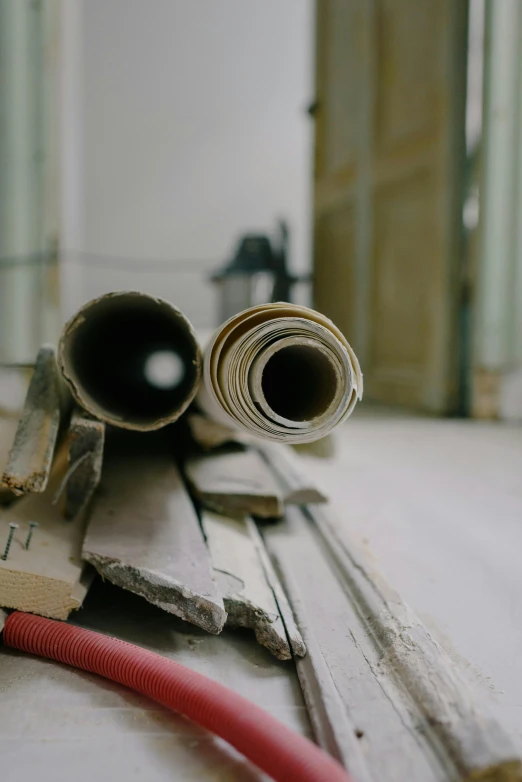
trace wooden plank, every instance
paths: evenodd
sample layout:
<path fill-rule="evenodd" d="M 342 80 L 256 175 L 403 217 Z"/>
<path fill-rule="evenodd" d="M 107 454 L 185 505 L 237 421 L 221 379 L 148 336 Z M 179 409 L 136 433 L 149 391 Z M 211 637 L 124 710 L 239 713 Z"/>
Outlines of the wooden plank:
<path fill-rule="evenodd" d="M 81 561 L 81 546 L 85 527 L 80 519 L 69 523 L 64 519 L 58 506 L 53 503 L 53 497 L 67 469 L 66 446 L 56 458 L 52 475 L 45 493 L 31 494 L 21 499 L 8 508 L 0 509 L 0 556 L 4 555 L 4 547 L 8 537 L 11 523 L 17 525 L 9 552 L 6 560 L 0 559 L 0 607 L 30 612 L 57 619 L 66 619 L 71 611 L 80 607 L 87 592 L 92 578 L 92 570 Z M 39 525 L 34 528 L 29 548 L 25 549 L 30 524 L 35 522 Z"/>
<path fill-rule="evenodd" d="M 483 704 L 478 704 L 455 670 L 455 664 L 394 590 L 375 571 L 357 544 L 329 513 L 319 508 L 309 508 L 306 513 L 316 526 L 333 557 L 361 610 L 371 617 L 370 622 L 375 641 L 383 653 L 383 661 L 398 678 L 435 734 L 443 744 L 447 754 L 454 762 L 462 778 L 497 780 L 522 780 L 522 762 L 509 736 L 491 715 Z"/>
<path fill-rule="evenodd" d="M 256 447 L 273 470 L 282 487 L 283 495 L 285 504 L 298 504 L 296 505 L 323 503 L 328 502 L 326 496 L 307 475 L 301 464 L 300 460 L 291 447 L 283 444 L 264 442 L 258 442 Z"/>
<path fill-rule="evenodd" d="M 437 752 L 416 727 L 424 721 L 405 697 L 395 680 L 380 674 L 380 653 L 374 647 L 366 625 L 339 579 L 333 562 L 317 539 L 301 509 L 290 505 L 286 512 L 286 522 L 268 527 L 262 533 L 268 549 L 276 564 L 305 642 L 315 641 L 331 678 L 343 708 L 337 710 L 328 700 L 328 690 L 322 692 L 318 713 L 311 712 L 312 725 L 317 729 L 316 738 L 328 750 L 331 746 L 327 724 L 336 720 L 336 739 L 340 744 L 338 755 L 354 779 L 361 764 L 359 754 L 353 755 L 353 737 L 360 735 L 360 748 L 372 773 L 379 782 L 399 782 L 407 779 L 425 782 L 441 782 L 445 777 L 440 768 Z M 308 678 L 300 667 L 300 679 L 307 703 L 317 699 L 317 674 Z M 297 592 L 300 602 L 293 602 Z"/>
<path fill-rule="evenodd" d="M 70 473 L 65 488 L 65 517 L 72 520 L 76 515 L 85 511 L 100 480 L 101 476 L 105 435 L 105 423 L 96 420 L 76 407 L 72 415 L 69 430 L 69 469 Z"/>
<path fill-rule="evenodd" d="M 286 571 L 284 581 L 285 587 L 298 620 L 300 630 L 306 645 L 307 653 L 304 658 L 296 660 L 297 672 L 317 742 L 349 770 L 356 782 L 377 782 L 377 778 L 368 767 L 364 745 L 361 741 L 364 737 L 353 722 L 337 690 L 333 676 L 327 665 L 298 589 L 291 575 Z"/>
<path fill-rule="evenodd" d="M 252 540 L 253 540 L 267 580 L 271 588 L 281 616 L 292 651 L 295 657 L 302 657 L 306 655 L 306 647 L 301 634 L 297 626 L 290 604 L 265 547 L 265 545 L 256 525 L 252 519 L 247 519 L 246 521 Z"/>
<path fill-rule="evenodd" d="M 186 418 L 192 438 L 197 445 L 206 451 L 215 449 L 221 446 L 236 443 L 246 443 L 249 437 L 243 433 L 235 431 L 199 413 L 189 413 Z"/>
<path fill-rule="evenodd" d="M 12 413 L 2 413 L 0 416 L 0 474 L 2 474 L 7 463 L 18 425 L 19 415 Z M 12 491 L 3 485 L 0 480 L 0 504 L 8 503 L 16 498 Z"/>
<path fill-rule="evenodd" d="M 13 444 L 0 482 L 2 487 L 10 490 L 19 495 L 29 492 L 44 492 L 48 482 L 66 398 L 66 393 L 57 368 L 55 350 L 49 346 L 43 346 L 39 351 Z"/>
<path fill-rule="evenodd" d="M 102 576 L 116 585 L 135 593 L 163 609 L 212 633 L 220 633 L 227 616 L 213 576 L 211 564 L 197 515 L 177 468 L 163 433 L 147 435 L 123 432 L 108 441 L 101 483 L 93 504 L 83 550 L 83 557 L 93 565 Z"/>
<path fill-rule="evenodd" d="M 238 447 L 211 453 L 189 456 L 185 463 L 185 471 L 192 490 L 197 498 L 207 507 L 218 512 L 235 515 L 251 515 L 262 518 L 272 518 L 281 516 L 283 509 L 282 493 L 272 473 L 263 459 L 255 450 Z"/>
<path fill-rule="evenodd" d="M 486 706 L 474 700 L 441 649 L 395 593 L 381 581 L 356 547 L 333 534 L 327 511 L 318 505 L 306 509 L 288 508 L 286 522 L 262 530 L 268 548 L 276 562 L 310 655 L 297 665 L 318 741 L 341 759 L 355 778 L 393 782 L 404 779 L 518 781 L 522 778 L 519 758 L 510 741 L 488 714 Z M 354 731 L 363 754 L 353 752 Z"/>
<path fill-rule="evenodd" d="M 4 472 L 15 437 L 19 420 L 22 414 L 23 406 L 33 369 L 13 367 L 0 367 L 0 477 Z M 12 502 L 16 497 L 11 490 L 5 487 L 0 479 L 0 504 Z"/>
<path fill-rule="evenodd" d="M 293 504 L 318 503 L 326 502 L 327 498 L 302 470 L 299 459 L 292 448 L 283 444 L 273 443 L 252 437 L 240 432 L 235 431 L 198 413 L 192 413 L 187 416 L 187 421 L 192 438 L 199 447 L 206 451 L 210 451 L 225 445 L 237 444 L 248 445 L 253 445 L 271 465 L 281 486 L 285 503 Z"/>
<path fill-rule="evenodd" d="M 210 552 L 216 580 L 220 588 L 227 616 L 227 625 L 250 628 L 254 631 L 257 641 L 281 660 L 291 659 L 292 655 L 279 609 L 270 585 L 267 580 L 251 531 L 251 527 L 246 519 L 228 517 L 204 509 L 201 515 L 202 525 Z"/>

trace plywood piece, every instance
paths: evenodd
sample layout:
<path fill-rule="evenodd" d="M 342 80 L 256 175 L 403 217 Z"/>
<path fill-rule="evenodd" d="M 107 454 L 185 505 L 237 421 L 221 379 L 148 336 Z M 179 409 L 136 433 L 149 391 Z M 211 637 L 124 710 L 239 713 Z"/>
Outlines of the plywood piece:
<path fill-rule="evenodd" d="M 250 628 L 254 631 L 257 641 L 268 649 L 279 659 L 286 660 L 292 657 L 284 626 L 275 597 L 265 575 L 251 531 L 254 525 L 243 518 L 232 518 L 203 509 L 201 516 L 203 528 L 211 555 L 214 572 L 222 594 L 227 617 L 227 625 Z"/>
<path fill-rule="evenodd" d="M 257 447 L 272 469 L 277 479 L 281 485 L 285 504 L 311 504 L 327 502 L 327 497 L 314 483 L 308 476 L 302 466 L 300 458 L 296 455 L 292 448 L 283 444 L 267 443 L 258 443 Z"/>
<path fill-rule="evenodd" d="M 7 560 L 0 559 L 0 606 L 33 613 L 56 619 L 66 619 L 71 611 L 80 607 L 90 585 L 92 570 L 81 561 L 81 547 L 84 530 L 81 520 L 67 522 L 63 517 L 59 507 L 52 502 L 55 492 L 67 469 L 66 448 L 57 456 L 55 468 L 47 489 L 44 493 L 27 495 L 8 508 L 0 509 L 0 557 L 3 553 L 10 523 L 18 524 Z M 29 550 L 24 549 L 30 522 L 37 522 L 39 526 L 34 530 Z"/>
<path fill-rule="evenodd" d="M 94 499 L 83 549 L 83 557 L 93 565 L 102 576 L 116 585 L 135 593 L 163 609 L 212 633 L 220 633 L 227 616 L 213 576 L 210 560 L 196 512 L 179 473 L 163 433 L 153 435 L 123 433 L 108 443 L 100 487 Z"/>
<path fill-rule="evenodd" d="M 281 516 L 283 509 L 282 492 L 272 473 L 260 454 L 251 449 L 239 448 L 190 456 L 185 463 L 185 469 L 188 480 L 195 495 L 204 505 L 213 510 L 234 515 L 251 515 L 262 518 L 272 518 Z"/>
<path fill-rule="evenodd" d="M 48 483 L 65 400 L 65 392 L 57 367 L 54 348 L 45 345 L 39 351 L 13 444 L 0 482 L 2 487 L 10 490 L 19 495 L 28 492 L 43 492 Z"/>
<path fill-rule="evenodd" d="M 65 488 L 65 514 L 66 518 L 72 519 L 85 511 L 100 480 L 101 476 L 105 435 L 105 423 L 96 420 L 77 408 L 72 414 L 69 430 L 69 469 L 70 473 Z"/>

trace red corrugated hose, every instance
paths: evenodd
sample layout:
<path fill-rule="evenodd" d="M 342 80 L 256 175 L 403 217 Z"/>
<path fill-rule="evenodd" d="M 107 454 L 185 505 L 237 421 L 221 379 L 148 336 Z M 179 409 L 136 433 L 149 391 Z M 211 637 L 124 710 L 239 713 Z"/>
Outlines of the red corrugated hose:
<path fill-rule="evenodd" d="M 349 776 L 337 762 L 309 740 L 295 733 L 258 707 L 228 688 L 174 661 L 123 641 L 63 623 L 15 611 L 6 620 L 3 635 L 4 643 L 8 646 L 93 672 L 138 691 L 206 728 L 226 741 L 277 782 L 350 782 Z"/>

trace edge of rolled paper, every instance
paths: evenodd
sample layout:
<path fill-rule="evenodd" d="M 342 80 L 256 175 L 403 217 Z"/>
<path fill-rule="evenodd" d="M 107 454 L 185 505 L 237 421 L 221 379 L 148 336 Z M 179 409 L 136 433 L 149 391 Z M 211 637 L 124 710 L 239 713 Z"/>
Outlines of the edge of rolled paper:
<path fill-rule="evenodd" d="M 324 436 L 333 428 L 347 419 L 352 413 L 358 400 L 363 398 L 363 376 L 357 356 L 346 338 L 340 330 L 328 317 L 313 309 L 301 305 L 284 302 L 276 302 L 267 304 L 256 305 L 232 316 L 214 332 L 204 350 L 203 359 L 203 380 L 196 398 L 201 409 L 211 418 L 233 429 L 255 434 L 268 440 L 298 443 L 311 442 Z M 326 428 L 306 434 L 282 433 L 278 436 L 261 433 L 254 429 L 246 426 L 225 409 L 216 390 L 213 374 L 214 350 L 221 339 L 220 352 L 226 340 L 241 323 L 264 310 L 273 313 L 273 318 L 286 317 L 277 311 L 287 310 L 289 315 L 311 320 L 329 329 L 347 351 L 352 370 L 352 393 L 346 409 L 338 420 L 330 429 Z"/>

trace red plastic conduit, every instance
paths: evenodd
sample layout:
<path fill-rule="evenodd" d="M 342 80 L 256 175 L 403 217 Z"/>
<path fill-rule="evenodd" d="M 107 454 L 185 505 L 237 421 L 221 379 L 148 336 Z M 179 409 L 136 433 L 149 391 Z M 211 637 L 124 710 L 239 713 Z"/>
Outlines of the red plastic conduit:
<path fill-rule="evenodd" d="M 309 740 L 293 732 L 261 709 L 233 691 L 208 678 L 169 659 L 123 641 L 59 622 L 15 611 L 6 619 L 3 633 L 4 643 L 8 646 L 74 666 L 100 675 L 131 688 L 178 712 L 224 739 L 277 782 L 350 782 L 349 776 L 337 762 Z"/>

